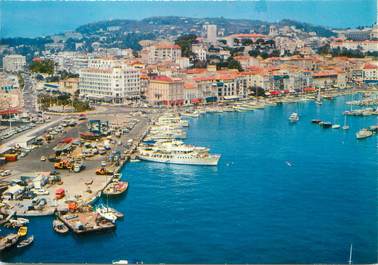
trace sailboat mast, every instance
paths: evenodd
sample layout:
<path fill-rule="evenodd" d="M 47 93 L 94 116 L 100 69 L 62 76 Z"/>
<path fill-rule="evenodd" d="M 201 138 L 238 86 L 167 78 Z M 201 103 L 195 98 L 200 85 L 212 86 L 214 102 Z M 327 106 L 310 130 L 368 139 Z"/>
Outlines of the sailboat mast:
<path fill-rule="evenodd" d="M 348 264 L 352 264 L 352 252 L 353 248 L 351 243 L 350 250 L 350 252 Z"/>

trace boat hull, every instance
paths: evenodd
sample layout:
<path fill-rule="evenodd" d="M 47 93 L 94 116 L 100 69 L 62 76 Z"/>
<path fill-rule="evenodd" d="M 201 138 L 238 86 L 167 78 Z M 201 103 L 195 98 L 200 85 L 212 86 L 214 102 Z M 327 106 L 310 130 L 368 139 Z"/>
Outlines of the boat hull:
<path fill-rule="evenodd" d="M 138 158 L 142 160 L 153 162 L 162 163 L 172 164 L 191 165 L 215 166 L 219 163 L 220 156 L 214 155 L 208 158 L 202 158 L 198 159 L 194 158 L 188 159 L 166 158 L 166 159 L 151 157 L 152 156 L 139 155 Z"/>

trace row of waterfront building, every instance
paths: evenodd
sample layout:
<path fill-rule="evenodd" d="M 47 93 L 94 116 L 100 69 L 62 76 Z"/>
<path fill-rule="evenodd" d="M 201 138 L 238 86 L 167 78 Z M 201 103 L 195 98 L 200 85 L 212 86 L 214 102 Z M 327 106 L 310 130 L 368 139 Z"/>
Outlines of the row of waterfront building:
<path fill-rule="evenodd" d="M 192 103 L 208 100 L 224 100 L 230 98 L 244 98 L 250 95 L 255 88 L 260 88 L 268 92 L 277 91 L 281 93 L 310 91 L 316 89 L 344 88 L 352 84 L 374 84 L 378 82 L 378 65 L 366 59 L 334 58 L 327 58 L 320 56 L 302 57 L 294 56 L 286 58 L 257 59 L 252 61 L 244 62 L 244 71 L 239 71 L 235 69 L 217 69 L 211 64 L 206 68 L 195 68 L 189 69 L 181 68 L 174 64 L 166 62 L 155 64 L 146 64 L 134 59 L 98 58 L 88 65 L 91 67 L 84 68 L 79 71 L 78 87 L 80 91 L 80 95 L 88 99 L 122 102 L 126 99 L 132 99 L 144 97 L 153 104 L 164 104 L 168 105 Z M 237 60 L 243 61 L 243 58 L 236 57 Z"/>
<path fill-rule="evenodd" d="M 344 88 L 349 85 L 362 84 L 378 84 L 378 66 L 373 60 L 368 58 L 356 59 L 341 57 L 308 56 L 304 57 L 299 56 L 268 58 L 267 59 L 239 56 L 233 57 L 243 65 L 244 71 L 239 71 L 235 69 L 217 69 L 214 65 L 210 65 L 206 68 L 182 68 L 174 62 L 165 60 L 155 63 L 146 63 L 137 58 L 128 58 L 115 56 L 95 57 L 88 55 L 80 54 L 81 58 L 86 57 L 86 63 L 78 69 L 79 77 L 63 80 L 58 84 L 61 91 L 73 93 L 78 89 L 81 97 L 89 100 L 121 103 L 127 100 L 144 98 L 153 104 L 173 105 L 195 103 L 203 101 L 215 101 L 236 98 L 246 98 L 259 88 L 267 92 L 279 93 L 302 92 L 311 91 L 319 89 Z"/>

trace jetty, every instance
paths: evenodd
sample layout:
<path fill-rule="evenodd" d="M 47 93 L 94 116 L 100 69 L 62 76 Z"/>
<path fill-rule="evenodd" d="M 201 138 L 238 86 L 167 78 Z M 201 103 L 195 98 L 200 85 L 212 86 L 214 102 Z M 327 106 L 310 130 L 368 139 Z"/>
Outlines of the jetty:
<path fill-rule="evenodd" d="M 113 229 L 117 226 L 115 224 L 103 218 L 96 213 L 97 212 L 89 211 L 87 212 L 78 212 L 61 214 L 61 213 L 57 214 L 58 219 L 63 222 L 66 226 L 76 234 L 80 234 L 98 231 L 102 231 L 112 229 Z"/>

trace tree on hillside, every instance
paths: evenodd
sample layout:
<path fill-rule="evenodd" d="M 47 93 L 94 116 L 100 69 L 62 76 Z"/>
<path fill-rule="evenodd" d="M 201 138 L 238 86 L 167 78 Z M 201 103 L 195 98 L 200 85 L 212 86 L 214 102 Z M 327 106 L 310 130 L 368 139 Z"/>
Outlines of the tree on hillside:
<path fill-rule="evenodd" d="M 238 69 L 239 71 L 243 71 L 243 69 L 239 61 L 235 60 L 233 57 L 229 57 L 227 60 L 227 67 L 230 69 Z"/>
<path fill-rule="evenodd" d="M 43 60 L 41 61 L 35 61 L 31 63 L 30 68 L 31 71 L 37 73 L 45 73 L 51 75 L 54 73 L 54 61 L 50 60 Z"/>
<path fill-rule="evenodd" d="M 196 42 L 197 36 L 193 34 L 186 34 L 188 35 L 183 35 L 177 38 L 175 42 L 175 44 L 179 45 L 181 47 L 182 55 L 182 56 L 187 57 L 192 57 L 193 55 L 191 48 L 192 50 L 192 44 L 194 44 Z"/>

